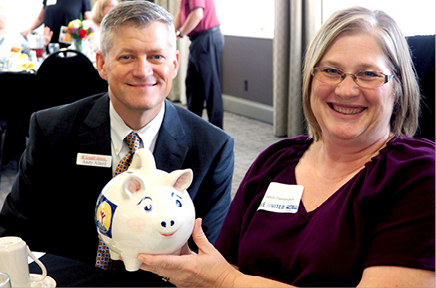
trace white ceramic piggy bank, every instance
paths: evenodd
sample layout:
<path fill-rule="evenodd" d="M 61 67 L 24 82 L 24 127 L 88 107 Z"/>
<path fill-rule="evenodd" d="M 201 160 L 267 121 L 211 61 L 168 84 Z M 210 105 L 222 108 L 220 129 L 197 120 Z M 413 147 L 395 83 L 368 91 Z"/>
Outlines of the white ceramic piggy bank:
<path fill-rule="evenodd" d="M 112 259 L 119 260 L 121 255 L 127 271 L 137 271 L 142 263 L 136 259 L 139 253 L 156 254 L 174 254 L 179 253 L 181 248 L 189 238 L 193 230 L 195 218 L 195 211 L 191 198 L 186 190 L 192 182 L 193 174 L 192 169 L 178 170 L 169 173 L 156 169 L 154 157 L 148 149 L 138 149 L 133 158 L 132 164 L 127 171 L 113 178 L 103 189 L 97 201 L 95 213 L 95 220 L 98 232 L 102 239 L 109 248 Z"/>

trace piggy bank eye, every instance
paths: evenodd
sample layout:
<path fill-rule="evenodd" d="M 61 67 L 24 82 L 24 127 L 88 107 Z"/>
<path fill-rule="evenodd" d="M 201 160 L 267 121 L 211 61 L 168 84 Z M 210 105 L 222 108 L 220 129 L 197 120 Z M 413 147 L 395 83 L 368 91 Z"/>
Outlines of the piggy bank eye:
<path fill-rule="evenodd" d="M 143 203 L 144 211 L 149 212 L 153 210 L 153 203 L 151 199 L 147 199 L 143 201 Z"/>
<path fill-rule="evenodd" d="M 178 200 L 176 200 L 176 206 L 178 207 L 182 207 L 182 203 Z"/>

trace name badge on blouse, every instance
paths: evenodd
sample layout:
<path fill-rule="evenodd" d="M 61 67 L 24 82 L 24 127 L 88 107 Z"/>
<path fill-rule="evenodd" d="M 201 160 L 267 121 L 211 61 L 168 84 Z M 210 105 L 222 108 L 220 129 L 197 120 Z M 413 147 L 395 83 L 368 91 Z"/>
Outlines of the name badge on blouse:
<path fill-rule="evenodd" d="M 112 157 L 108 155 L 89 154 L 83 153 L 78 153 L 77 156 L 76 164 L 79 165 L 90 166 L 101 167 L 105 167 L 110 168 L 112 165 Z"/>
<path fill-rule="evenodd" d="M 300 204 L 302 195 L 304 188 L 303 186 L 299 185 L 281 184 L 283 183 L 272 182 L 269 186 L 259 207 L 258 210 L 263 210 L 278 213 L 296 213 Z"/>

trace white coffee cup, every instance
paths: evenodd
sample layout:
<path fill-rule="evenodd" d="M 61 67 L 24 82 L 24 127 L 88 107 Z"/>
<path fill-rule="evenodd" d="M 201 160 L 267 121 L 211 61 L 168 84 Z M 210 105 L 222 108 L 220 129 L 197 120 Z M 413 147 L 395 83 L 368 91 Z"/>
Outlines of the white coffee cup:
<path fill-rule="evenodd" d="M 0 270 L 10 275 L 12 287 L 31 287 L 31 282 L 29 273 L 28 256 L 32 258 L 40 267 L 42 271 L 42 275 L 34 277 L 32 273 L 32 281 L 43 281 L 47 274 L 45 266 L 32 254 L 29 248 L 21 238 L 17 237 L 0 237 Z"/>
<path fill-rule="evenodd" d="M 0 288 L 11 288 L 10 276 L 6 273 L 4 272 L 0 272 Z"/>

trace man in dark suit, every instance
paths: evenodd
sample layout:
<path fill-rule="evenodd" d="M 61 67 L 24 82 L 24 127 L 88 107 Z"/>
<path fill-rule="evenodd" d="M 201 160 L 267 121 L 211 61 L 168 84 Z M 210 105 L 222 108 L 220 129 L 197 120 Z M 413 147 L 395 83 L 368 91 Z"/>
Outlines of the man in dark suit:
<path fill-rule="evenodd" d="M 153 151 L 157 168 L 169 172 L 178 169 L 192 168 L 195 177 L 188 190 L 196 209 L 196 217 L 203 218 L 203 228 L 212 242 L 216 239 L 231 201 L 230 191 L 234 164 L 233 139 L 221 130 L 183 108 L 175 105 L 166 99 L 179 66 L 179 56 L 175 43 L 176 39 L 171 15 L 158 5 L 145 1 L 135 2 L 125 1 L 113 8 L 102 23 L 101 48 L 97 55 L 97 68 L 100 74 L 109 84 L 108 93 L 95 95 L 70 104 L 36 112 L 31 116 L 29 142 L 20 162 L 18 176 L 0 214 L 0 236 L 11 235 L 22 237 L 33 250 L 42 251 L 91 263 L 95 262 L 98 238 L 94 222 L 95 204 L 100 191 L 111 178 L 115 166 L 127 153 L 127 147 L 123 146 L 123 138 L 133 130 L 141 137 L 143 146 Z M 111 156 L 103 166 L 86 166 L 78 160 L 78 153 Z"/>

